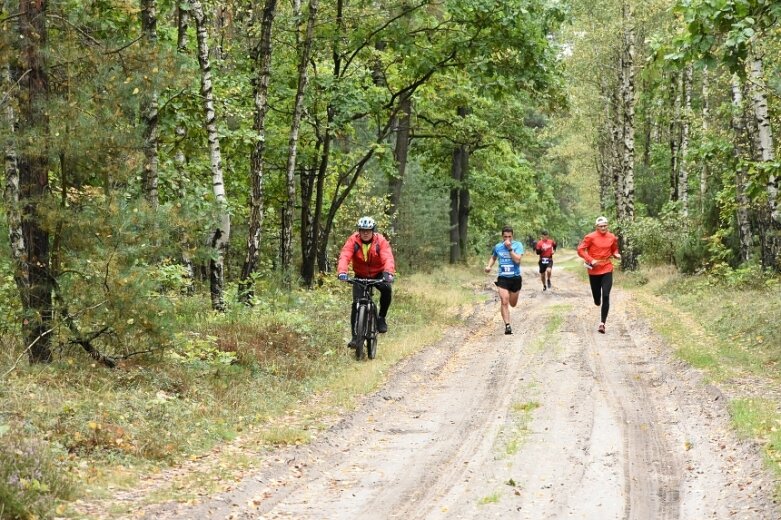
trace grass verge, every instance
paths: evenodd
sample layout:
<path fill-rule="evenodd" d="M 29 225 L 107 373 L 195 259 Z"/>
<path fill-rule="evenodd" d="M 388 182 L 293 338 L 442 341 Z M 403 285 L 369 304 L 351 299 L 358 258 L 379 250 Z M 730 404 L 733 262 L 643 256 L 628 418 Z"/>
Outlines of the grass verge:
<path fill-rule="evenodd" d="M 681 359 L 702 370 L 707 380 L 727 390 L 730 397 L 729 409 L 735 429 L 743 436 L 761 445 L 768 467 L 781 478 L 781 435 L 778 431 L 781 424 L 781 374 L 777 371 L 781 358 L 781 295 L 778 278 L 754 272 L 753 276 L 746 276 L 739 272 L 732 272 L 717 278 L 713 276 L 682 276 L 670 268 L 654 268 L 635 273 L 621 273 L 618 284 L 632 291 L 637 303 L 654 327 L 674 349 Z M 776 488 L 776 495 L 781 498 L 781 488 Z"/>
<path fill-rule="evenodd" d="M 2 503 L 19 502 L 18 517 L 90 516 L 69 506 L 75 498 L 91 503 L 106 498 L 101 515 L 126 516 L 142 502 L 123 506 L 110 499 L 119 491 L 143 487 L 142 478 L 164 468 L 208 459 L 213 462 L 200 464 L 197 480 L 188 475 L 173 476 L 150 490 L 142 501 L 184 500 L 229 486 L 240 473 L 256 465 L 264 447 L 308 442 L 329 424 L 329 418 L 355 404 L 384 380 L 387 369 L 400 359 L 439 339 L 442 332 L 459 321 L 483 298 L 473 272 L 447 268 L 402 279 L 394 286 L 394 300 L 389 316 L 390 333 L 380 337 L 377 360 L 358 363 L 347 346 L 351 290 L 344 285 L 327 279 L 318 290 L 268 293 L 252 310 L 237 304 L 221 315 L 193 310 L 208 307 L 183 298 L 178 314 L 177 344 L 161 355 L 131 358 L 112 371 L 94 365 L 80 352 L 63 346 L 57 353 L 57 361 L 44 367 L 17 363 L 19 348 L 11 344 L 0 357 L 0 427 L 0 464 L 17 472 L 0 481 Z M 17 444 L 22 440 L 35 448 L 28 457 Z M 248 457 L 244 447 L 253 450 L 254 457 Z"/>

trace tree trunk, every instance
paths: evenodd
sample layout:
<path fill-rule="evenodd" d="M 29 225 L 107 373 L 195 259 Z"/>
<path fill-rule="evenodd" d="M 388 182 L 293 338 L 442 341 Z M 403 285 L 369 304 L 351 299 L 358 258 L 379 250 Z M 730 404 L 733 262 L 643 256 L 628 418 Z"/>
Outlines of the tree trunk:
<path fill-rule="evenodd" d="M 702 85 L 702 137 L 703 141 L 708 139 L 710 111 L 709 98 L 709 72 L 707 66 L 703 68 Z M 700 209 L 703 214 L 705 210 L 705 203 L 707 195 L 709 175 L 708 162 L 704 159 L 702 162 L 700 176 Z"/>
<path fill-rule="evenodd" d="M 681 81 L 681 89 L 683 101 L 683 105 L 681 117 L 681 133 L 679 154 L 678 175 L 678 199 L 680 203 L 681 212 L 684 217 L 688 217 L 688 165 L 687 158 L 689 139 L 691 114 L 692 64 L 688 64 L 684 69 Z"/>
<path fill-rule="evenodd" d="M 674 91 L 673 104 L 673 115 L 669 124 L 669 143 L 671 163 L 670 166 L 670 201 L 678 201 L 679 191 L 678 183 L 680 131 L 681 107 L 681 79 L 679 73 L 674 73 L 671 80 L 671 85 Z"/>
<path fill-rule="evenodd" d="M 769 113 L 763 69 L 763 62 L 761 57 L 755 55 L 751 57 L 749 67 L 750 87 L 753 109 L 753 114 L 757 130 L 758 159 L 763 163 L 772 163 L 775 159 L 774 145 L 772 127 Z M 766 188 L 768 199 L 768 208 L 770 215 L 770 229 L 764 230 L 768 237 L 763 241 L 762 262 L 764 266 L 777 270 L 781 267 L 778 256 L 781 251 L 781 208 L 779 208 L 779 179 L 774 170 L 771 166 L 766 184 Z"/>
<path fill-rule="evenodd" d="M 734 133 L 733 150 L 736 167 L 736 215 L 739 237 L 739 253 L 741 261 L 750 260 L 753 240 L 749 214 L 749 201 L 747 193 L 747 178 L 745 167 L 740 163 L 748 157 L 745 144 L 747 132 L 744 116 L 742 86 L 737 74 L 733 74 L 731 84 L 733 109 L 731 123 Z"/>
<path fill-rule="evenodd" d="M 224 266 L 229 242 L 231 225 L 222 167 L 221 154 L 213 95 L 208 39 L 205 16 L 200 0 L 191 0 L 192 11 L 196 26 L 199 65 L 201 73 L 201 94 L 204 105 L 206 127 L 209 145 L 213 191 L 219 210 L 219 222 L 209 240 L 209 245 L 215 250 L 215 255 L 210 261 L 210 291 L 213 310 L 225 311 L 224 294 Z"/>
<path fill-rule="evenodd" d="M 158 120 L 158 96 L 153 79 L 152 84 L 142 97 L 141 102 L 141 116 L 144 127 L 143 136 L 144 140 L 143 144 L 144 158 L 142 177 L 144 196 L 151 207 L 155 208 L 159 205 L 158 188 L 159 175 L 158 156 L 159 141 Z M 156 0 L 141 0 L 141 18 L 147 62 L 153 69 L 157 61 L 157 34 L 156 30 L 157 22 Z M 155 74 L 151 69 L 148 75 L 152 78 Z"/>
<path fill-rule="evenodd" d="M 623 195 L 624 191 L 624 187 L 623 183 L 624 179 L 622 172 L 624 140 L 623 132 L 625 131 L 624 123 L 623 102 L 623 59 L 620 58 L 621 65 L 619 68 L 619 81 L 613 91 L 613 108 L 611 122 L 611 153 L 612 175 L 612 183 L 614 190 L 615 206 L 618 219 L 624 218 L 622 212 L 624 208 Z"/>
<path fill-rule="evenodd" d="M 401 195 L 408 156 L 410 135 L 410 127 L 412 103 L 411 97 L 406 96 L 400 100 L 400 108 L 399 113 L 396 119 L 396 126 L 395 130 L 396 138 L 396 143 L 394 149 L 394 162 L 396 166 L 396 174 L 389 179 L 389 204 L 387 209 L 387 213 L 390 217 L 390 234 L 393 238 L 398 232 L 398 213 L 401 200 Z"/>
<path fill-rule="evenodd" d="M 254 51 L 254 59 L 258 67 L 255 83 L 254 102 L 255 106 L 254 127 L 256 134 L 256 142 L 251 153 L 250 164 L 250 175 L 251 195 L 249 209 L 249 226 L 247 242 L 247 252 L 242 270 L 241 280 L 239 284 L 239 300 L 246 304 L 250 303 L 253 295 L 251 275 L 256 271 L 259 257 L 263 221 L 264 201 L 263 193 L 264 161 L 266 138 L 265 120 L 268 107 L 268 91 L 270 79 L 272 48 L 272 28 L 276 10 L 276 0 L 266 0 L 263 9 L 260 40 Z"/>
<path fill-rule="evenodd" d="M 298 139 L 303 112 L 304 96 L 308 82 L 308 64 L 313 43 L 314 27 L 316 19 L 318 4 L 318 0 L 309 0 L 309 12 L 306 31 L 299 55 L 298 74 L 298 80 L 288 145 L 288 156 L 286 168 L 286 200 L 282 215 L 281 224 L 280 262 L 283 270 L 289 272 L 292 262 L 292 244 L 293 218 L 296 200 L 295 175 Z"/>
<path fill-rule="evenodd" d="M 4 114 L 6 119 L 8 131 L 4 145 L 4 162 L 5 180 L 4 201 L 11 253 L 11 257 L 14 268 L 13 276 L 20 295 L 26 294 L 28 275 L 25 260 L 25 246 L 22 228 L 22 215 L 20 203 L 20 187 L 18 157 L 16 144 L 14 139 L 17 123 L 14 105 L 15 97 L 9 95 Z M 1 91 L 11 93 L 14 87 L 9 63 L 2 70 L 3 78 Z"/>
<path fill-rule="evenodd" d="M 634 201 L 635 137 L 635 87 L 634 64 L 635 55 L 633 14 L 631 6 L 628 2 L 624 2 L 622 11 L 623 23 L 622 93 L 623 121 L 623 140 L 622 181 L 620 185 L 622 189 L 622 207 L 619 213 L 623 226 L 619 230 L 619 237 L 622 241 L 622 268 L 633 271 L 637 266 L 633 247 L 625 228 L 634 221 Z"/>
<path fill-rule="evenodd" d="M 464 196 L 466 177 L 467 173 L 465 169 L 468 165 L 468 150 L 466 144 L 462 143 L 455 146 L 452 156 L 450 202 L 449 218 L 450 222 L 450 263 L 455 264 L 463 261 L 465 257 L 464 249 L 466 234 L 465 223 L 462 229 L 462 223 L 467 219 L 469 210 L 468 206 L 469 200 L 468 192 Z M 466 107 L 458 107 L 457 112 L 458 117 L 463 118 L 470 112 Z M 466 207 L 461 206 L 466 202 Z"/>
<path fill-rule="evenodd" d="M 461 166 L 461 184 L 459 196 L 458 218 L 459 240 L 459 249 L 461 256 L 461 262 L 466 263 L 468 260 L 468 227 L 469 215 L 471 208 L 471 201 L 469 187 L 469 159 L 470 153 L 468 145 L 461 145 L 462 150 L 460 154 Z"/>
<path fill-rule="evenodd" d="M 19 124 L 22 132 L 38 136 L 34 146 L 24 146 L 20 151 L 18 158 L 20 201 L 22 208 L 22 234 L 24 242 L 27 280 L 26 291 L 22 296 L 24 315 L 22 328 L 31 363 L 51 362 L 52 292 L 53 284 L 50 271 L 49 233 L 44 227 L 38 212 L 48 192 L 49 157 L 47 147 L 48 122 L 47 107 L 49 86 L 48 73 L 45 61 L 47 41 L 47 0 L 20 0 L 20 70 L 25 72 L 19 80 Z"/>
<path fill-rule="evenodd" d="M 174 163 L 177 175 L 177 195 L 180 200 L 185 200 L 187 183 L 186 170 L 187 160 L 183 146 L 187 133 L 186 127 L 181 120 L 179 114 L 176 114 L 177 122 L 175 129 L 174 156 Z M 177 7 L 177 52 L 183 55 L 187 53 L 188 39 L 187 33 L 190 19 L 189 10 L 183 9 L 181 2 Z M 182 264 L 185 269 L 184 281 L 185 285 L 184 292 L 189 295 L 194 294 L 194 286 L 195 270 L 190 253 L 191 244 L 185 241 L 182 245 Z"/>

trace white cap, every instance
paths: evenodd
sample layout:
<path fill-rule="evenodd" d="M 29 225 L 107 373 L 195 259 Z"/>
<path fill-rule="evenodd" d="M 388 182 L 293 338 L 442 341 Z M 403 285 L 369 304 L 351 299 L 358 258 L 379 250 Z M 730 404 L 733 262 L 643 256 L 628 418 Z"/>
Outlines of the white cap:
<path fill-rule="evenodd" d="M 606 217 L 602 216 L 601 216 L 596 219 L 595 225 L 604 225 L 608 224 L 608 220 Z"/>

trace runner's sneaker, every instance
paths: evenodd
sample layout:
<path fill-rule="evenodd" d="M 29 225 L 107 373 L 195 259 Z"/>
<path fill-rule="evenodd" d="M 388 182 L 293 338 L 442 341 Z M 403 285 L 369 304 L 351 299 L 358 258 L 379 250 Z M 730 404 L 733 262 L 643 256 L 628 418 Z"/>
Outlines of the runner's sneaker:
<path fill-rule="evenodd" d="M 386 333 L 388 329 L 385 317 L 381 316 L 378 316 L 377 323 L 377 331 L 380 333 Z"/>
<path fill-rule="evenodd" d="M 547 289 L 546 285 L 544 283 L 543 285 L 543 291 L 546 291 Z"/>
<path fill-rule="evenodd" d="M 604 323 L 600 323 L 598 327 L 598 332 L 602 334 L 605 334 L 605 325 Z"/>
<path fill-rule="evenodd" d="M 508 335 L 513 334 L 512 329 L 510 324 L 506 324 L 505 327 L 505 335 Z"/>
<path fill-rule="evenodd" d="M 552 288 L 551 282 L 549 279 L 547 282 L 547 288 L 550 289 Z"/>

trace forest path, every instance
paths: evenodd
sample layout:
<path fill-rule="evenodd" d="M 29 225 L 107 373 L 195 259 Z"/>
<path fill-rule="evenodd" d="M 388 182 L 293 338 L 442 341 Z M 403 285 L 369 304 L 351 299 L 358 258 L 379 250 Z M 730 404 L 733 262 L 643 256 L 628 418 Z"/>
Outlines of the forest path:
<path fill-rule="evenodd" d="M 513 335 L 505 336 L 495 300 L 479 307 L 474 317 L 443 340 L 394 367 L 387 384 L 310 445 L 282 448 L 264 456 L 262 467 L 229 491 L 196 504 L 163 504 L 136 513 L 147 518 L 316 519 L 483 519 L 487 518 L 550 519 L 776 519 L 781 517 L 771 499 L 772 488 L 754 446 L 738 440 L 730 429 L 724 399 L 717 390 L 702 383 L 699 373 L 679 362 L 637 314 L 630 295 L 615 287 L 605 336 L 596 332 L 599 311 L 592 303 L 587 285 L 566 270 L 556 269 L 553 290 L 542 292 L 532 267 L 525 267 L 527 274 L 518 307 L 512 310 Z M 493 290 L 487 276 L 486 290 Z"/>

